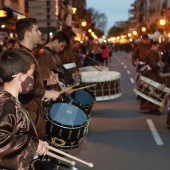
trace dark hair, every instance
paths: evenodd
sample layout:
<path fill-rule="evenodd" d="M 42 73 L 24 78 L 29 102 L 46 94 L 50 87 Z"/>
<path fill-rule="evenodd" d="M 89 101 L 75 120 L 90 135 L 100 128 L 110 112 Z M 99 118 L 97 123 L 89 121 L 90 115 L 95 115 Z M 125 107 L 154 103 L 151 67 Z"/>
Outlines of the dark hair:
<path fill-rule="evenodd" d="M 19 19 L 16 24 L 15 31 L 18 37 L 19 41 L 24 39 L 24 35 L 26 31 L 31 31 L 33 27 L 33 25 L 38 25 L 38 23 L 37 19 L 33 18 L 21 18 L 23 19 Z"/>
<path fill-rule="evenodd" d="M 60 42 L 64 42 L 64 41 L 68 44 L 69 39 L 67 35 L 64 31 L 60 31 L 58 32 L 53 36 L 52 41 L 53 41 L 57 39 L 60 44 Z"/>
<path fill-rule="evenodd" d="M 0 54 L 0 77 L 2 78 L 3 82 L 7 82 L 12 80 L 14 78 L 11 76 L 18 74 L 20 72 L 25 73 L 29 70 L 31 65 L 35 63 L 35 60 L 31 53 L 24 49 L 8 48 L 10 49 L 8 49 Z"/>
<path fill-rule="evenodd" d="M 142 39 L 148 39 L 148 37 L 149 39 L 148 34 L 143 34 L 142 37 Z"/>
<path fill-rule="evenodd" d="M 159 42 L 154 40 L 151 40 L 150 43 L 152 47 L 152 45 L 157 46 L 155 45 L 159 44 Z"/>

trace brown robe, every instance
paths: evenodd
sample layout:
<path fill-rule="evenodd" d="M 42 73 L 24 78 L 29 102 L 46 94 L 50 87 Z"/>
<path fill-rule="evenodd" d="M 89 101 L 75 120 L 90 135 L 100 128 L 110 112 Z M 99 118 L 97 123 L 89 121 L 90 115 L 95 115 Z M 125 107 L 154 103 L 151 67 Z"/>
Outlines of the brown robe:
<path fill-rule="evenodd" d="M 36 126 L 37 131 L 39 139 L 40 139 L 44 140 L 45 138 L 46 133 L 45 122 L 45 113 L 43 104 L 42 99 L 45 93 L 44 85 L 42 79 L 40 70 L 39 65 L 36 59 L 35 59 L 36 65 L 34 74 L 35 84 L 33 90 L 27 94 L 21 94 L 19 95 L 19 99 L 21 103 L 28 112 L 33 120 Z M 32 52 L 32 51 L 25 47 L 21 45 L 20 44 L 20 48 L 26 49 L 28 52 Z M 32 57 L 36 58 L 34 56 Z"/>
<path fill-rule="evenodd" d="M 144 62 L 146 61 L 147 57 L 147 52 L 149 51 L 150 47 L 147 43 L 146 45 L 142 43 L 140 44 L 138 44 L 134 49 L 132 53 L 132 64 L 134 64 L 134 62 L 138 60 Z"/>
<path fill-rule="evenodd" d="M 163 82 L 160 76 L 159 75 L 159 74 L 161 70 L 159 66 L 158 67 L 158 63 L 160 59 L 159 58 L 159 54 L 153 50 L 151 48 L 148 52 L 146 62 L 151 69 L 146 72 L 144 76 L 147 77 L 152 80 L 161 84 L 163 84 Z M 153 110 L 161 108 L 159 106 L 152 103 L 142 98 L 140 101 L 140 109 L 143 110 Z"/>
<path fill-rule="evenodd" d="M 76 51 L 70 47 L 68 47 L 65 49 L 64 50 L 60 55 L 60 57 L 62 64 L 73 63 L 74 62 L 76 64 L 77 68 L 83 67 L 82 66 L 82 65 L 81 61 L 82 57 L 80 57 Z M 76 69 L 75 71 L 77 71 Z"/>
<path fill-rule="evenodd" d="M 29 115 L 18 101 L 9 92 L 3 91 L 1 92 L 0 93 L 0 169 L 9 170 L 28 170 L 30 166 L 38 146 L 38 139 L 36 134 L 36 130 Z"/>

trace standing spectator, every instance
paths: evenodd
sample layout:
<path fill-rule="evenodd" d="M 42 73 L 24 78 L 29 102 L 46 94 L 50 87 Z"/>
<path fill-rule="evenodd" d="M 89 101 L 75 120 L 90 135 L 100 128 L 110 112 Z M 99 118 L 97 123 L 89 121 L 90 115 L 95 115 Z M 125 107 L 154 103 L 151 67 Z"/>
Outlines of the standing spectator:
<path fill-rule="evenodd" d="M 104 43 L 101 47 L 101 52 L 103 60 L 103 65 L 107 65 L 105 66 L 108 67 L 108 64 L 109 52 L 105 44 Z"/>
<path fill-rule="evenodd" d="M 113 48 L 111 43 L 109 44 L 108 44 L 107 48 L 109 52 L 109 60 L 111 63 L 112 52 Z"/>
<path fill-rule="evenodd" d="M 98 62 L 103 63 L 103 57 L 102 59 L 101 48 L 100 50 L 99 45 L 95 44 L 92 46 L 91 52 L 90 50 L 89 54 L 89 58 L 90 57 L 97 61 Z"/>

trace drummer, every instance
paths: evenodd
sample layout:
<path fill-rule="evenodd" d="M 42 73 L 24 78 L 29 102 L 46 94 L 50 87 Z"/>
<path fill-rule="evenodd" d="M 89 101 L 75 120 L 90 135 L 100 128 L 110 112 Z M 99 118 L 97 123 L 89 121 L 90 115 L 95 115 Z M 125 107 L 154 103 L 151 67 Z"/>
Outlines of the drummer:
<path fill-rule="evenodd" d="M 42 78 L 44 82 L 46 89 L 56 89 L 61 90 L 62 86 L 66 84 L 66 81 L 73 78 L 71 76 L 67 77 L 63 70 L 61 66 L 62 66 L 58 53 L 63 50 L 66 46 L 68 41 L 68 37 L 66 33 L 63 31 L 59 31 L 59 32 L 55 34 L 50 42 L 46 44 L 44 48 L 40 50 L 39 54 L 38 55 L 38 63 L 39 63 L 42 75 Z M 54 77 L 57 81 L 54 86 L 48 85 L 51 84 L 53 83 L 51 81 L 50 83 L 46 80 L 53 80 Z M 70 91 L 70 93 L 73 92 L 69 89 L 67 92 L 69 93 Z"/>
<path fill-rule="evenodd" d="M 158 53 L 159 49 L 159 43 L 155 41 L 152 41 L 151 43 L 151 47 L 147 54 L 146 62 L 147 66 L 147 70 L 144 74 L 145 77 L 147 77 L 152 80 L 161 84 L 163 84 L 163 82 L 161 78 L 160 73 L 161 73 L 164 66 L 164 63 L 161 61 Z M 157 115 L 161 115 L 161 113 L 158 106 L 142 98 L 141 97 L 140 104 L 140 109 L 143 110 L 149 110 L 151 114 Z"/>

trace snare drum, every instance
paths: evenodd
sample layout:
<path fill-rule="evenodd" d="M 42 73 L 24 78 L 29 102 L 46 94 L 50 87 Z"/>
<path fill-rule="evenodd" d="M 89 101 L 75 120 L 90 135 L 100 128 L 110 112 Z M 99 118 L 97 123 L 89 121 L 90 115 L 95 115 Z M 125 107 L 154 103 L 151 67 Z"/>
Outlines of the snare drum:
<path fill-rule="evenodd" d="M 92 107 L 94 103 L 95 99 L 95 97 L 93 93 L 86 89 L 82 89 L 84 90 L 77 90 L 70 94 L 66 93 L 67 98 L 72 102 L 73 102 L 79 105 L 79 106 L 84 108 L 88 116 L 90 116 Z"/>
<path fill-rule="evenodd" d="M 55 146 L 63 148 L 74 148 L 80 145 L 83 140 L 84 139 L 87 125 L 87 121 L 88 119 L 84 109 L 74 103 L 70 103 L 66 102 L 62 101 L 64 102 L 60 102 L 54 103 L 56 102 L 51 103 L 46 106 L 46 120 L 47 118 L 46 125 L 46 139 L 47 141 Z"/>
<path fill-rule="evenodd" d="M 170 89 L 166 87 L 167 88 L 162 89 L 158 88 L 162 85 L 160 84 L 159 83 L 152 80 L 146 77 L 142 76 L 141 75 L 137 83 L 137 84 L 134 89 L 134 92 L 141 97 L 159 106 L 163 106 L 162 105 L 164 101 L 164 98 L 169 94 L 170 90 Z"/>
<path fill-rule="evenodd" d="M 96 99 L 96 101 L 100 101 L 113 99 L 117 98 L 121 96 L 120 76 L 120 74 L 119 72 L 109 71 L 103 71 L 101 72 L 82 72 L 82 78 L 81 76 L 82 82 L 82 86 L 87 86 L 95 84 L 97 85 L 95 86 L 87 88 L 95 95 Z"/>

